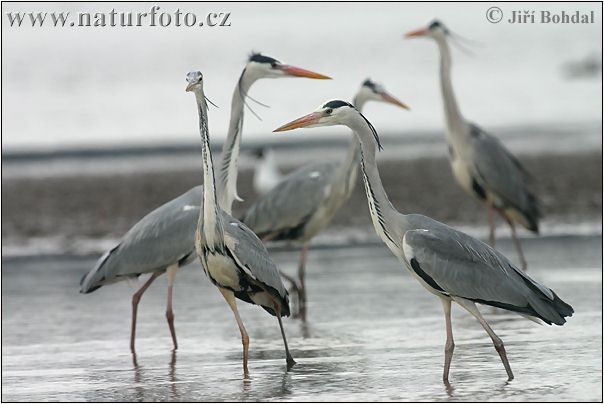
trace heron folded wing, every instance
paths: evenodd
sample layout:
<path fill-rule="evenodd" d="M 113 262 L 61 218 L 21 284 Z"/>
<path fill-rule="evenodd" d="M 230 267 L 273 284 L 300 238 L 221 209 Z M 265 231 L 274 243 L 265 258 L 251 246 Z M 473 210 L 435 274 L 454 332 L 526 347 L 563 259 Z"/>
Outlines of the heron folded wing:
<path fill-rule="evenodd" d="M 276 239 L 295 239 L 305 224 L 321 205 L 326 196 L 326 189 L 336 169 L 336 164 L 331 163 L 327 164 L 317 164 L 304 167 L 289 174 L 272 190 L 258 199 L 246 213 L 241 220 L 261 237 L 270 236 Z"/>
<path fill-rule="evenodd" d="M 405 233 L 403 240 L 405 258 L 410 268 L 417 267 L 436 284 L 451 296 L 464 298 L 541 318 L 548 323 L 564 324 L 564 317 L 573 313 L 571 307 L 571 313 L 556 302 L 561 300 L 549 289 L 533 280 L 514 266 L 502 255 L 484 243 L 442 224 L 442 229 L 438 228 L 412 230 Z"/>
<path fill-rule="evenodd" d="M 285 299 L 288 294 L 286 289 L 280 277 L 278 269 L 271 259 L 265 247 L 257 235 L 244 224 L 223 212 L 223 218 L 225 225 L 224 229 L 226 234 L 225 241 L 234 258 L 249 277 L 271 288 L 278 293 L 281 298 Z"/>
<path fill-rule="evenodd" d="M 476 177 L 484 188 L 496 194 L 507 206 L 515 208 L 524 214 L 530 219 L 536 220 L 541 216 L 537 199 L 531 191 L 530 186 L 530 176 L 521 164 L 497 138 L 485 132 L 476 125 L 470 124 L 471 138 L 472 160 Z"/>

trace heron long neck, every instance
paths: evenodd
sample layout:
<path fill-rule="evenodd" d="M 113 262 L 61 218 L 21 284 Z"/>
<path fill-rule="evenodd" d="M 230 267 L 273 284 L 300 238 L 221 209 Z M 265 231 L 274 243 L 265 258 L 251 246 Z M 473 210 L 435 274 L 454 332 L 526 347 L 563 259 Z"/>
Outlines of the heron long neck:
<path fill-rule="evenodd" d="M 240 200 L 237 194 L 238 158 L 239 158 L 241 137 L 244 115 L 245 96 L 256 79 L 246 74 L 246 70 L 244 69 L 238 81 L 233 93 L 231 105 L 231 113 L 228 134 L 223 146 L 218 174 L 219 184 L 219 203 L 221 208 L 227 213 L 231 213 L 233 201 L 236 199 Z"/>
<path fill-rule="evenodd" d="M 349 194 L 354 186 L 354 182 L 356 181 L 356 176 L 360 160 L 360 144 L 358 138 L 353 131 L 349 144 L 347 153 L 345 159 L 340 164 L 338 173 L 336 177 L 339 184 L 340 184 L 344 187 L 343 191 L 345 194 Z M 353 100 L 353 105 L 361 112 L 367 100 L 368 99 L 357 94 Z"/>
<path fill-rule="evenodd" d="M 382 183 L 375 158 L 376 154 L 376 143 L 371 130 L 363 117 L 359 114 L 352 121 L 349 126 L 357 135 L 360 142 L 360 166 L 371 216 L 374 227 L 377 233 L 386 244 L 392 243 L 397 244 L 394 240 L 395 236 L 395 232 L 392 226 L 396 223 L 398 218 L 402 216 L 393 206 L 389 200 Z"/>
<path fill-rule="evenodd" d="M 209 141 L 209 134 L 207 114 L 207 107 L 204 95 L 200 90 L 195 92 L 199 116 L 199 126 L 202 143 L 202 151 L 204 184 L 203 182 L 204 192 L 202 202 L 203 208 L 200 212 L 197 228 L 201 235 L 203 236 L 204 244 L 211 247 L 222 247 L 223 243 L 223 233 L 222 224 L 218 210 L 213 164 Z"/>
<path fill-rule="evenodd" d="M 444 112 L 449 135 L 462 132 L 463 119 L 456 100 L 451 81 L 451 68 L 452 64 L 450 50 L 448 45 L 446 39 L 443 37 L 436 40 L 440 53 L 440 83 L 443 100 Z"/>

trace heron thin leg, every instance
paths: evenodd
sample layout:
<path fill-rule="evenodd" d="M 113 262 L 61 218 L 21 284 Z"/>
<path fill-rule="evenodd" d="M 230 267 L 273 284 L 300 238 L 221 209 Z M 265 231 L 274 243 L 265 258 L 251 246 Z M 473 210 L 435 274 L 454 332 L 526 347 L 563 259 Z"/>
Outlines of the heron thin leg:
<path fill-rule="evenodd" d="M 298 270 L 299 286 L 299 317 L 304 321 L 306 321 L 306 301 L 305 278 L 305 270 L 306 258 L 309 246 L 308 243 L 304 243 L 301 250 Z"/>
<path fill-rule="evenodd" d="M 488 217 L 489 227 L 489 243 L 491 247 L 495 248 L 495 221 L 494 208 L 489 204 L 487 204 Z"/>
<path fill-rule="evenodd" d="M 243 353 L 243 361 L 244 375 L 249 373 L 247 364 L 248 362 L 249 337 L 244 326 L 242 321 L 239 315 L 237 307 L 234 293 L 230 290 L 218 287 L 219 289 L 225 299 L 233 312 L 242 337 Z"/>
<path fill-rule="evenodd" d="M 467 310 L 477 319 L 488 334 L 491 338 L 496 349 L 506 370 L 508 377 L 509 382 L 514 379 L 514 376 L 511 369 L 503 342 L 494 332 L 486 321 L 482 316 L 475 303 L 471 301 L 465 299 L 455 298 L 454 300 Z"/>
<path fill-rule="evenodd" d="M 135 339 L 136 331 L 137 315 L 137 311 L 138 305 L 142 296 L 147 289 L 153 282 L 156 278 L 161 275 L 160 271 L 152 274 L 149 278 L 137 292 L 135 292 L 132 298 L 132 316 L 131 325 L 130 348 L 132 353 L 135 353 Z"/>
<path fill-rule="evenodd" d="M 453 339 L 451 319 L 451 300 L 447 298 L 441 298 L 442 303 L 444 311 L 446 324 L 446 334 L 445 355 L 445 359 L 443 375 L 443 382 L 448 383 L 450 366 L 452 358 L 455 345 Z"/>
<path fill-rule="evenodd" d="M 167 268 L 168 286 L 167 306 L 166 311 L 166 317 L 169 327 L 171 335 L 173 342 L 174 350 L 178 349 L 178 347 L 174 324 L 174 315 L 172 307 L 173 287 L 174 279 L 179 268 L 178 263 L 171 265 Z"/>
<path fill-rule="evenodd" d="M 527 271 L 527 265 L 520 242 L 517 237 L 514 223 L 512 220 L 508 220 L 511 229 L 512 235 L 513 240 L 518 253 L 521 264 L 521 267 L 523 271 Z"/>
<path fill-rule="evenodd" d="M 278 320 L 280 329 L 284 344 L 286 355 L 287 370 L 291 369 L 296 363 L 289 351 L 288 345 L 286 337 L 282 323 L 281 312 L 281 307 L 273 298 L 273 307 L 275 311 L 276 316 Z"/>

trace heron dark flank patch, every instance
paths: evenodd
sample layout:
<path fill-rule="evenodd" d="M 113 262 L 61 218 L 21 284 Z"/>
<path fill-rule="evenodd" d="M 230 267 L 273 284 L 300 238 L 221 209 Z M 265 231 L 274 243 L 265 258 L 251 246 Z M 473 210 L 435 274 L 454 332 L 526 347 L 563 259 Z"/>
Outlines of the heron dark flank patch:
<path fill-rule="evenodd" d="M 472 188 L 473 190 L 480 199 L 486 199 L 486 193 L 484 189 L 476 180 L 477 179 L 472 178 Z"/>
<path fill-rule="evenodd" d="M 439 286 L 434 279 L 430 277 L 427 273 L 422 270 L 419 264 L 415 259 L 416 258 L 412 258 L 410 261 L 412 268 L 416 273 L 419 276 L 430 286 L 435 289 L 441 292 L 445 292 L 444 289 Z"/>

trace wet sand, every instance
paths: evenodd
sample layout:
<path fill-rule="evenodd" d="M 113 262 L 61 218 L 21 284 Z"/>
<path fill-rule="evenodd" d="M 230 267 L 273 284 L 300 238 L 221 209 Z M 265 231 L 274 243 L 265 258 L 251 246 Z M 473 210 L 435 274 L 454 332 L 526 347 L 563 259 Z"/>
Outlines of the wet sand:
<path fill-rule="evenodd" d="M 30 237 L 64 236 L 66 240 L 84 238 L 118 238 L 146 213 L 200 183 L 201 174 L 198 168 L 174 169 L 165 171 L 141 172 L 119 174 L 69 175 L 46 177 L 2 178 L 2 231 L 3 243 L 17 243 Z M 602 155 L 601 150 L 563 154 L 527 155 L 518 154 L 519 158 L 535 179 L 535 189 L 542 202 L 545 220 L 565 223 L 602 222 Z M 442 157 L 424 157 L 419 159 L 381 161 L 380 169 L 384 184 L 394 205 L 403 212 L 421 213 L 451 224 L 485 224 L 486 212 L 480 204 L 461 190 L 454 181 L 448 161 Z M 354 194 L 334 220 L 331 229 L 352 228 L 372 231 L 365 197 L 360 178 Z M 246 200 L 242 203 L 236 203 L 234 209 L 235 216 L 244 211 L 255 198 L 251 185 L 252 172 L 249 168 L 241 170 L 239 182 L 240 195 Z M 286 172 L 296 167 L 282 167 Z"/>
<path fill-rule="evenodd" d="M 171 341 L 165 319 L 166 283 L 162 276 L 145 295 L 140 305 L 136 363 L 129 353 L 130 298 L 138 284 L 122 283 L 101 288 L 90 295 L 78 295 L 78 280 L 97 257 L 37 257 L 2 259 L 2 400 L 7 401 L 424 401 L 602 401 L 602 236 L 592 237 L 550 237 L 527 239 L 525 245 L 531 276 L 552 288 L 575 308 L 575 314 L 563 327 L 541 326 L 515 315 L 483 307 L 484 316 L 505 343 L 515 379 L 509 383 L 493 344 L 474 318 L 453 305 L 453 330 L 456 344 L 448 389 L 441 381 L 445 337 L 443 312 L 439 301 L 414 280 L 383 245 L 310 250 L 307 270 L 309 308 L 307 326 L 290 318 L 283 321 L 297 365 L 287 373 L 277 321 L 257 307 L 242 303 L 238 305 L 250 336 L 250 379 L 242 377 L 240 336 L 232 315 L 221 296 L 195 263 L 182 270 L 176 279 L 174 309 L 179 348 L 174 356 L 171 352 Z M 272 252 L 273 259 L 286 273 L 295 274 L 297 257 L 293 252 Z M 514 256 L 512 243 L 506 238 L 497 245 L 505 255 Z"/>

